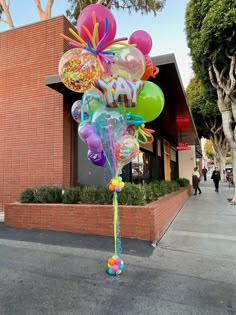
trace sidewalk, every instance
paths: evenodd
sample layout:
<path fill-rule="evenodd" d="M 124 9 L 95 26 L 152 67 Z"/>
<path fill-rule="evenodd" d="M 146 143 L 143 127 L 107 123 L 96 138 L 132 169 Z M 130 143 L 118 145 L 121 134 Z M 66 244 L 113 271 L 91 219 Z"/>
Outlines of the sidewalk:
<path fill-rule="evenodd" d="M 220 183 L 219 190 L 216 194 L 213 181 L 209 179 L 205 182 L 201 181 L 200 186 L 202 194 L 196 196 L 192 195 L 187 201 L 174 221 L 164 236 L 159 243 L 157 249 L 154 253 L 152 259 L 158 259 L 160 265 L 165 265 L 168 260 L 168 268 L 175 270 L 177 272 L 183 272 L 187 274 L 204 277 L 208 279 L 223 281 L 228 281 L 236 284 L 236 205 L 231 205 L 229 201 L 234 196 L 234 186 L 229 187 L 227 183 Z"/>
<path fill-rule="evenodd" d="M 47 231 L 30 230 L 9 228 L 0 223 L 0 263 L 1 267 L 0 276 L 0 315 L 16 315 L 106 315 L 110 314 L 139 315 L 231 315 L 236 314 L 236 208 L 227 201 L 234 195 L 234 187 L 229 188 L 226 183 L 220 183 L 219 193 L 215 193 L 212 181 L 201 182 L 202 194 L 189 198 L 155 249 L 147 242 L 143 241 L 122 239 L 123 258 L 125 262 L 125 269 L 120 277 L 109 277 L 105 272 L 107 258 L 113 253 L 113 238 L 106 237 Z"/>

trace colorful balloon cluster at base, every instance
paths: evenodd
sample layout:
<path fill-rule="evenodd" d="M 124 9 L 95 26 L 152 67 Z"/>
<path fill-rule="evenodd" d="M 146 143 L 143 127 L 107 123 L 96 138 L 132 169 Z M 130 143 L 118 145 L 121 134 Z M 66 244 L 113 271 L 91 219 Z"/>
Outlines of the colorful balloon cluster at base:
<path fill-rule="evenodd" d="M 110 275 L 115 276 L 121 274 L 124 268 L 124 262 L 121 258 L 117 256 L 113 256 L 108 259 L 108 266 L 107 273 Z"/>
<path fill-rule="evenodd" d="M 87 159 L 94 165 L 98 167 L 108 166 L 111 176 L 110 182 L 106 185 L 113 193 L 114 229 L 114 255 L 108 259 L 108 265 L 107 274 L 115 276 L 121 273 L 124 268 L 124 262 L 121 258 L 121 242 L 119 218 L 118 193 L 126 186 L 121 177 L 123 167 L 134 159 L 139 154 L 140 144 L 151 144 L 154 138 L 153 136 L 154 130 L 145 127 L 145 123 L 156 119 L 162 112 L 165 100 L 161 88 L 153 82 L 147 81 L 150 76 L 154 78 L 160 70 L 153 64 L 149 54 L 152 47 L 152 37 L 143 30 L 136 30 L 129 38 L 125 37 L 115 39 L 116 31 L 116 21 L 110 10 L 99 4 L 91 4 L 81 11 L 77 21 L 77 33 L 74 29 L 68 28 L 72 38 L 64 34 L 60 35 L 68 41 L 72 48 L 63 54 L 59 62 L 58 71 L 61 80 L 66 87 L 76 93 L 83 93 L 83 97 L 72 104 L 71 111 L 72 117 L 78 124 L 78 133 L 81 139 L 88 147 Z"/>

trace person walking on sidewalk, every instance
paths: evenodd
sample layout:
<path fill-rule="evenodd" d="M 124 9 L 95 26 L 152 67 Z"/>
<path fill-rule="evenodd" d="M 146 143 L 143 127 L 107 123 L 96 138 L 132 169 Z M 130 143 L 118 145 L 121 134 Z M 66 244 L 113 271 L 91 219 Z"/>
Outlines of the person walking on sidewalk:
<path fill-rule="evenodd" d="M 202 172 L 204 179 L 204 181 L 207 181 L 207 172 L 208 172 L 205 166 L 204 167 L 202 170 Z"/>
<path fill-rule="evenodd" d="M 219 182 L 221 178 L 220 175 L 220 170 L 219 172 L 218 167 L 215 167 L 215 169 L 212 174 L 211 179 L 213 179 L 213 180 L 215 187 L 215 191 L 218 192 L 219 190 Z"/>
<path fill-rule="evenodd" d="M 194 195 L 197 195 L 197 192 L 198 190 L 200 195 L 202 192 L 200 188 L 199 187 L 200 178 L 200 174 L 197 167 L 194 167 L 194 170 L 192 174 L 192 183 L 194 190 Z"/>

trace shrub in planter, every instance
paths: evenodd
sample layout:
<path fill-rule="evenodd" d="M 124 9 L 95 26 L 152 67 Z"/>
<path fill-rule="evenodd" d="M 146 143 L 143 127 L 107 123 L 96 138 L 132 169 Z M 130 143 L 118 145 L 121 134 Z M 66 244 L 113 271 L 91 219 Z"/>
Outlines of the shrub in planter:
<path fill-rule="evenodd" d="M 160 190 L 163 196 L 175 191 L 178 189 L 179 185 L 176 181 L 166 181 L 162 180 L 164 181 L 160 181 Z"/>
<path fill-rule="evenodd" d="M 149 203 L 155 200 L 155 198 L 154 194 L 153 185 L 151 184 L 146 184 L 146 182 L 143 186 L 143 187 L 145 191 L 145 199 L 146 203 Z"/>
<path fill-rule="evenodd" d="M 176 180 L 179 184 L 181 188 L 182 187 L 186 187 L 190 185 L 190 181 L 188 179 L 184 178 L 180 178 Z"/>
<path fill-rule="evenodd" d="M 34 203 L 36 202 L 34 193 L 34 189 L 28 188 L 26 190 L 21 193 L 19 197 L 19 201 L 22 203 Z"/>
<path fill-rule="evenodd" d="M 99 187 L 93 186 L 83 187 L 77 186 L 64 189 L 62 194 L 62 188 L 51 186 L 40 186 L 34 189 L 27 188 L 24 192 L 21 193 L 19 200 L 23 203 L 54 203 L 75 204 L 112 204 L 113 193 L 105 186 Z M 130 183 L 126 183 L 123 189 L 118 195 L 118 203 L 121 205 L 144 205 L 156 200 L 160 197 L 177 190 L 180 184 L 176 181 L 155 181 L 148 184 L 140 185 Z M 185 179 L 181 180 L 182 185 L 190 182 Z"/>
<path fill-rule="evenodd" d="M 173 192 L 179 189 L 180 185 L 179 184 L 176 180 L 172 180 L 168 183 L 170 184 L 170 189 L 171 191 L 169 192 Z"/>
<path fill-rule="evenodd" d="M 99 204 L 100 195 L 98 187 L 94 186 L 88 186 L 83 188 L 80 193 L 80 202 L 83 204 Z"/>
<path fill-rule="evenodd" d="M 50 186 L 38 186 L 40 187 L 36 187 L 34 191 L 35 201 L 37 203 L 61 203 L 62 201 L 62 189 L 58 187 Z"/>
<path fill-rule="evenodd" d="M 62 195 L 62 203 L 67 204 L 76 204 L 80 203 L 81 197 L 80 198 L 81 188 L 78 186 L 74 187 L 72 187 L 64 189 Z"/>
<path fill-rule="evenodd" d="M 146 185 L 145 189 L 146 191 L 146 199 L 147 203 L 151 202 L 156 200 L 163 195 L 164 195 L 164 193 L 161 187 L 161 182 L 159 181 L 155 181 Z"/>
<path fill-rule="evenodd" d="M 125 183 L 125 185 L 124 187 L 118 195 L 118 199 L 119 205 L 145 205 L 146 203 L 146 195 L 144 186 L 140 185 L 136 185 L 131 183 Z"/>
<path fill-rule="evenodd" d="M 108 188 L 107 186 L 103 186 L 96 188 L 98 189 L 99 199 L 99 204 L 105 204 L 103 205 L 108 204 L 108 205 L 112 204 L 113 194 Z"/>

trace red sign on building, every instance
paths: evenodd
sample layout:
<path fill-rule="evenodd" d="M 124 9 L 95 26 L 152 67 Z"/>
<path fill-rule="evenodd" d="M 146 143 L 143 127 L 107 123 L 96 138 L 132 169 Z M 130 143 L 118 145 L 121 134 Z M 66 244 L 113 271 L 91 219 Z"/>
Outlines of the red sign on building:
<path fill-rule="evenodd" d="M 185 142 L 187 143 L 179 142 L 177 147 L 175 148 L 178 150 L 191 150 L 191 146 L 190 148 L 189 143 Z"/>

